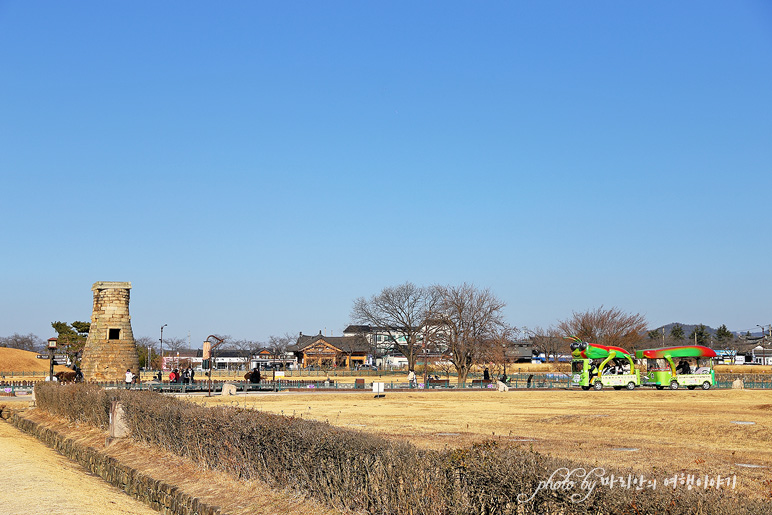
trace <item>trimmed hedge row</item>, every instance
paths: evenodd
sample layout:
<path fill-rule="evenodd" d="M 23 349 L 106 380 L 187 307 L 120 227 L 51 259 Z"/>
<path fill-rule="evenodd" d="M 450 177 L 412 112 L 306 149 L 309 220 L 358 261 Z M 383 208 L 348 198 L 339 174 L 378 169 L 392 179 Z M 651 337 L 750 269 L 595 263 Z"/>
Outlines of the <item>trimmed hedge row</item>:
<path fill-rule="evenodd" d="M 422 450 L 412 445 L 312 421 L 238 408 L 208 408 L 155 393 L 118 390 L 108 391 L 86 384 L 62 385 L 42 383 L 35 388 L 39 407 L 54 414 L 105 429 L 109 426 L 109 407 L 112 400 L 119 400 L 123 404 L 132 438 L 167 450 L 213 469 L 224 470 L 240 478 L 262 480 L 277 488 L 292 488 L 320 499 L 336 507 L 381 515 L 544 514 L 654 514 L 768 514 L 767 504 L 745 500 L 740 506 L 730 491 L 671 489 L 632 489 L 597 487 L 585 498 L 577 483 L 573 489 L 545 488 L 544 482 L 558 469 L 574 470 L 581 465 L 544 456 L 518 447 L 503 447 L 492 441 L 471 447 L 445 451 Z M 609 471 L 608 475 L 627 476 L 628 471 Z"/>

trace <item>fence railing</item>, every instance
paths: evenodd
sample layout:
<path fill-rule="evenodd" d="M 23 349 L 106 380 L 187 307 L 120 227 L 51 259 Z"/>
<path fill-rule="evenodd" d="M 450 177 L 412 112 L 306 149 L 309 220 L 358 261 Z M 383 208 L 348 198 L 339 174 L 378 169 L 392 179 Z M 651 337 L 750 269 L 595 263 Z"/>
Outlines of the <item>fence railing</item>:
<path fill-rule="evenodd" d="M 269 374 L 263 374 L 263 380 L 259 385 L 245 381 L 242 374 L 213 373 L 212 384 L 212 391 L 221 392 L 223 383 L 227 382 L 235 384 L 240 392 L 247 391 L 280 391 L 292 388 L 355 390 L 370 390 L 374 381 L 383 382 L 386 390 L 410 389 L 405 372 L 383 373 L 374 372 L 367 378 L 356 372 L 341 373 L 337 376 L 322 374 L 310 375 L 305 370 L 303 374 L 289 375 L 272 380 Z M 570 375 L 559 373 L 543 373 L 514 373 L 509 378 L 507 384 L 511 389 L 565 389 L 570 387 Z M 142 378 L 139 383 L 132 385 L 132 388 L 179 393 L 208 391 L 208 381 L 206 377 L 197 378 L 194 384 L 187 383 L 149 382 L 155 376 L 150 372 L 142 373 Z M 731 389 L 736 379 L 742 379 L 745 389 L 772 389 L 772 374 L 752 374 L 716 373 L 716 381 L 714 388 Z M 0 373 L 0 392 L 13 395 L 16 391 L 30 391 L 36 382 L 45 379 L 47 373 L 35 372 L 20 373 Z M 425 386 L 419 377 L 419 389 L 483 389 L 496 388 L 496 379 L 485 383 L 478 374 L 470 375 L 466 383 L 460 386 L 454 374 L 447 374 L 437 381 L 432 380 Z M 335 379 L 350 376 L 362 377 L 362 381 L 350 382 L 341 382 Z M 107 387 L 126 387 L 122 381 L 115 382 L 99 383 Z"/>

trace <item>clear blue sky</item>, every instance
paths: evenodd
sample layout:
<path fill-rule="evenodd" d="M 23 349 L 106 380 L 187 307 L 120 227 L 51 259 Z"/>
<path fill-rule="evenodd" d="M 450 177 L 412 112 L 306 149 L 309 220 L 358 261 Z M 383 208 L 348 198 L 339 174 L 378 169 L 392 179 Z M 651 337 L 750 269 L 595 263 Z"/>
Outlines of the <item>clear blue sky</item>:
<path fill-rule="evenodd" d="M 675 321 L 745 329 L 772 322 L 772 5 L 763 1 L 303 2 L 188 1 L 0 2 L 0 266 L 0 336 L 32 332 L 43 338 L 53 336 L 50 321 L 89 320 L 94 281 L 132 281 L 131 315 L 135 336 L 166 336 L 192 339 L 195 347 L 211 332 L 258 340 L 286 332 L 343 331 L 354 299 L 409 280 L 419 285 L 472 283 L 506 300 L 508 321 L 516 326 L 547 327 L 575 312 L 605 306 L 644 314 L 652 327 Z"/>

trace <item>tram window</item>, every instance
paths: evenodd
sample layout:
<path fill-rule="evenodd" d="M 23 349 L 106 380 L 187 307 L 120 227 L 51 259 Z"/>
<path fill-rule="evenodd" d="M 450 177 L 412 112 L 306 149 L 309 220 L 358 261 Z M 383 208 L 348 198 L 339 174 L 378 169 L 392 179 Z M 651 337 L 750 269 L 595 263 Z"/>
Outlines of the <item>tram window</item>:
<path fill-rule="evenodd" d="M 647 368 L 649 371 L 658 370 L 669 370 L 670 366 L 665 359 L 649 359 L 647 362 Z"/>
<path fill-rule="evenodd" d="M 574 361 L 572 364 L 572 372 L 578 373 L 582 372 L 584 367 L 583 366 L 584 362 L 580 361 Z"/>

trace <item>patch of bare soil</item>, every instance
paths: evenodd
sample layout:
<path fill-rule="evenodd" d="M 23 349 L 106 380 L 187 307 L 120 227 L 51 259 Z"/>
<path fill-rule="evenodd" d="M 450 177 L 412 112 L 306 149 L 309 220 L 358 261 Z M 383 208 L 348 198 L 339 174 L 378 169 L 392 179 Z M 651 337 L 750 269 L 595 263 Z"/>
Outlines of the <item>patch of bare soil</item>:
<path fill-rule="evenodd" d="M 22 432 L 4 421 L 0 421 L 0 467 L 3 472 L 2 491 L 0 495 L 0 513 L 19 515 L 43 515 L 62 514 L 101 515 L 107 513 L 118 515 L 151 515 L 157 512 L 88 472 L 80 466 L 71 462 L 33 437 Z"/>

